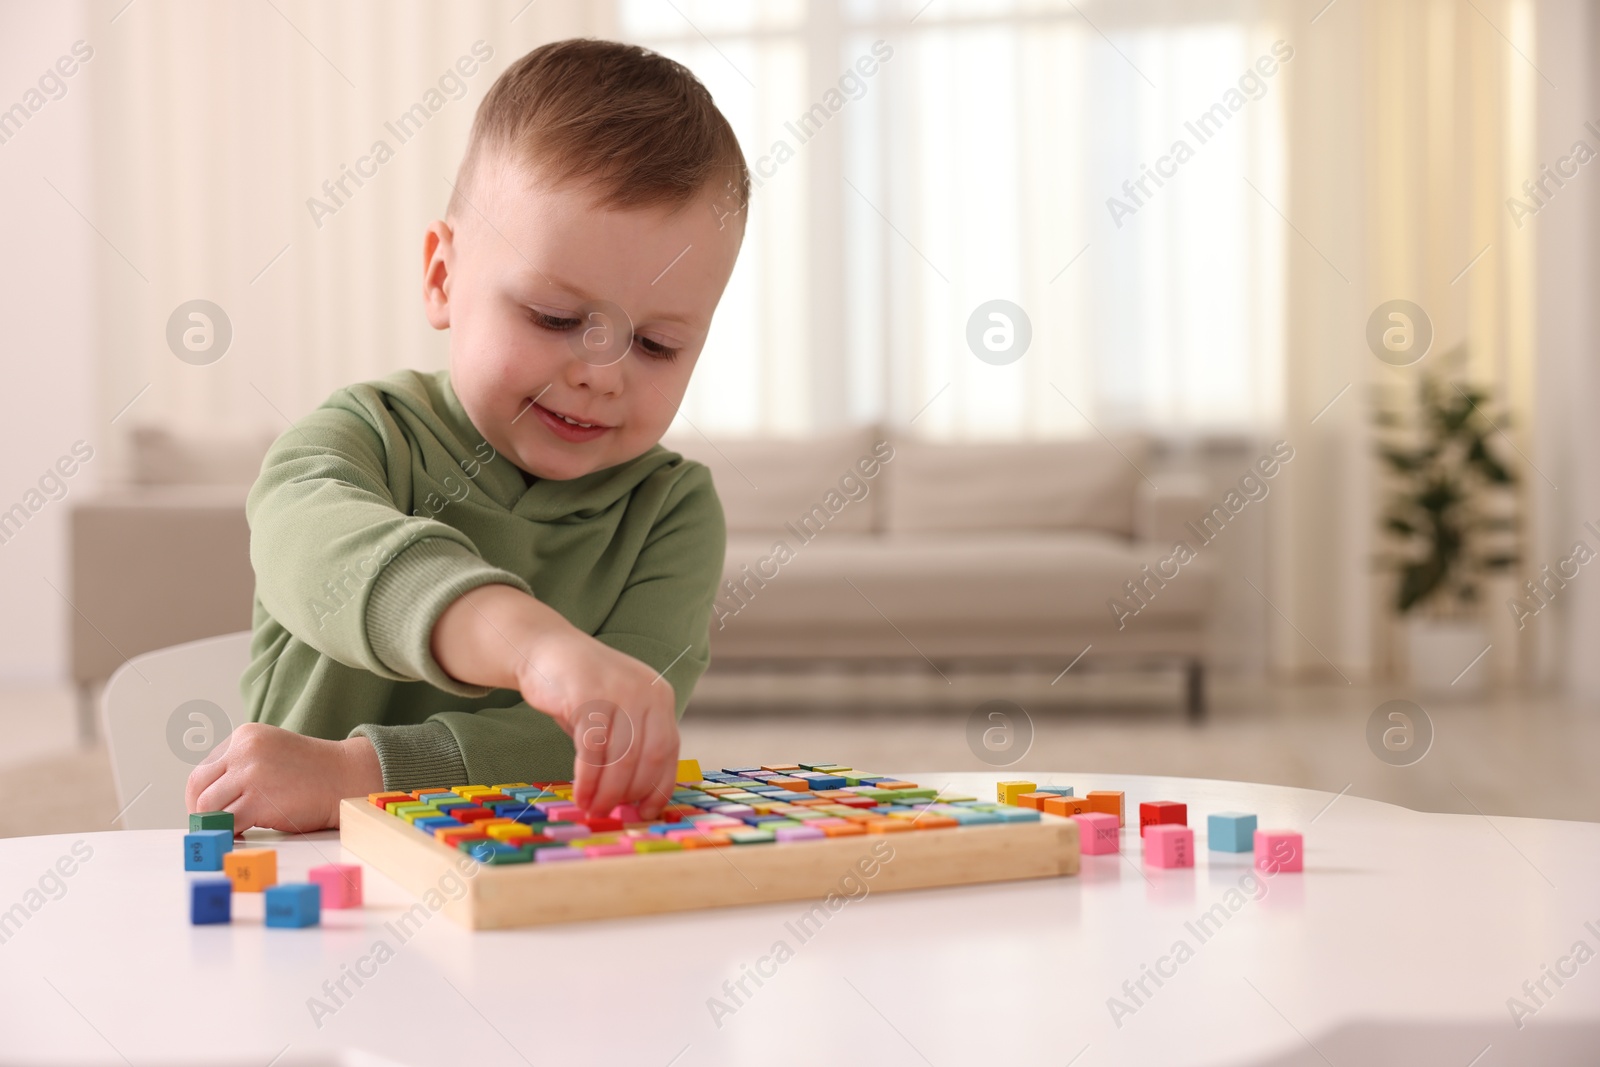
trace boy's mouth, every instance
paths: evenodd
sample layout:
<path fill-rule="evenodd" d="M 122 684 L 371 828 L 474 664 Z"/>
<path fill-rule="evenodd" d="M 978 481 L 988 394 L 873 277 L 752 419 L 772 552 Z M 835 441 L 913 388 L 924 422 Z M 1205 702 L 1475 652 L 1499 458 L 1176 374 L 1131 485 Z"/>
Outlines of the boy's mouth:
<path fill-rule="evenodd" d="M 534 402 L 532 405 L 543 424 L 551 430 L 557 437 L 570 442 L 580 442 L 592 440 L 612 428 L 605 424 L 554 411 Z"/>

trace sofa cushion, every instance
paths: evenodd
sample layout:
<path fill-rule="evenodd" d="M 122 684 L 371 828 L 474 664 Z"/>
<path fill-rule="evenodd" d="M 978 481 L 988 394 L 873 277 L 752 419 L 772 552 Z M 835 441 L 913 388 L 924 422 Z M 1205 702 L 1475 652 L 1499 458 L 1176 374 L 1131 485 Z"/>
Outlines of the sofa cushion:
<path fill-rule="evenodd" d="M 878 528 L 877 510 L 885 466 L 874 453 L 874 443 L 882 439 L 869 427 L 798 440 L 718 438 L 674 436 L 661 444 L 708 466 L 723 507 L 729 532 L 778 536 L 787 524 L 815 529 L 827 528 L 830 534 L 864 534 Z"/>
<path fill-rule="evenodd" d="M 938 535 L 836 536 L 831 530 L 807 543 L 788 538 L 788 562 L 775 558 L 773 540 L 754 535 L 730 535 L 723 576 L 742 588 L 738 598 L 724 584 L 718 603 L 755 623 L 885 627 L 884 617 L 909 630 L 924 626 L 1000 627 L 1086 622 L 1118 628 L 1107 600 L 1124 595 L 1123 583 L 1141 578 L 1141 566 L 1157 564 L 1169 551 L 1160 544 L 1132 542 L 1109 534 L 1081 531 Z M 1140 622 L 1195 620 L 1210 608 L 1214 579 L 1214 561 L 1201 554 L 1160 587 L 1139 614 Z"/>
<path fill-rule="evenodd" d="M 1081 440 L 1004 443 L 938 443 L 912 440 L 896 441 L 886 505 L 886 528 L 889 532 L 913 534 L 989 530 L 1093 530 L 1124 537 L 1133 536 L 1136 489 L 1142 478 L 1135 466 L 1147 466 L 1148 442 L 1135 436 L 1116 440 L 1115 446 L 1097 436 Z"/>

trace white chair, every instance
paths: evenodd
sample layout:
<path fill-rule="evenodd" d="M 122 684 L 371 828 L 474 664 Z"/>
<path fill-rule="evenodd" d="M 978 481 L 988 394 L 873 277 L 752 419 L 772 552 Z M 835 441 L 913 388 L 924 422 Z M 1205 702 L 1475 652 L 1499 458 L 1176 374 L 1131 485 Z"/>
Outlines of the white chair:
<path fill-rule="evenodd" d="M 249 662 L 250 631 L 245 631 L 193 641 L 135 656 L 119 667 L 105 686 L 101 699 L 101 717 L 110 756 L 123 829 L 187 828 L 185 786 L 189 772 L 206 752 L 246 719 L 239 681 Z"/>

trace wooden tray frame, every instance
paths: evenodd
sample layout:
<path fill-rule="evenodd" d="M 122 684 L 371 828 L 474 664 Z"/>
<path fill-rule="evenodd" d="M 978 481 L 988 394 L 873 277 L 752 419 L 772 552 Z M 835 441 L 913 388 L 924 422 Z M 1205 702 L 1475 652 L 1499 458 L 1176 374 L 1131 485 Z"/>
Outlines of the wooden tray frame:
<path fill-rule="evenodd" d="M 985 825 L 854 836 L 771 845 L 730 846 L 555 864 L 484 865 L 425 835 L 359 797 L 341 801 L 341 845 L 467 929 L 496 929 L 717 907 L 825 898 L 829 892 L 845 893 L 840 881 L 851 873 L 872 892 L 1072 875 L 1079 871 L 1079 826 L 1071 819 L 1042 813 L 1039 822 Z M 886 840 L 893 856 L 879 860 L 872 847 Z"/>

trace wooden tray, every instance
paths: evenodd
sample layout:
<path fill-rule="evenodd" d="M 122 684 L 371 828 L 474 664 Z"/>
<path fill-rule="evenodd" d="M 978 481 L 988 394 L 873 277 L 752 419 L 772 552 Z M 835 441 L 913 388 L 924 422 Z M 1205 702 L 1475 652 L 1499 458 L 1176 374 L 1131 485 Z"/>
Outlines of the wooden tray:
<path fill-rule="evenodd" d="M 359 797 L 341 801 L 341 845 L 416 895 L 429 911 L 441 911 L 469 929 L 493 929 L 727 906 L 846 896 L 897 890 L 1077 874 L 1079 867 L 1078 825 L 1071 819 L 1046 814 L 1036 823 L 994 824 L 745 846 L 730 846 L 546 864 L 486 865 L 427 836 Z"/>

